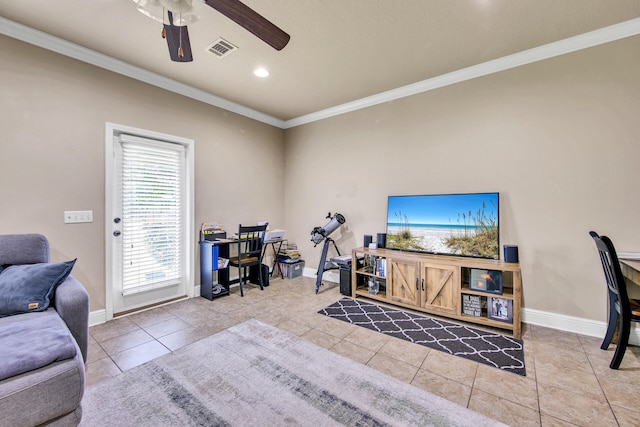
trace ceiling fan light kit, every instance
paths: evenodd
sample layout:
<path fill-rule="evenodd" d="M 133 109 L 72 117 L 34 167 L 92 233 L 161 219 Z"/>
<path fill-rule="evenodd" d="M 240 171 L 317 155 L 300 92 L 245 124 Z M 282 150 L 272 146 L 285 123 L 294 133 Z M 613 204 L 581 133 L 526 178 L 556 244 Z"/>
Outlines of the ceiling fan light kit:
<path fill-rule="evenodd" d="M 175 14 L 182 13 L 186 13 L 192 9 L 192 0 L 160 0 L 160 3 L 167 9 L 171 11 Z"/>
<path fill-rule="evenodd" d="M 169 49 L 171 60 L 177 62 L 187 62 L 192 61 L 191 49 L 188 34 L 187 25 L 194 23 L 199 19 L 198 15 L 189 12 L 193 10 L 192 0 L 132 0 L 137 6 L 137 10 L 149 17 L 163 24 L 163 38 L 166 38 Z M 208 5 L 250 32 L 278 51 L 282 50 L 289 42 L 290 36 L 285 32 L 265 18 L 238 0 L 203 0 L 204 4 Z"/>
<path fill-rule="evenodd" d="M 137 6 L 137 10 L 144 15 L 160 23 L 165 23 L 165 9 L 161 3 L 157 0 L 133 0 Z"/>

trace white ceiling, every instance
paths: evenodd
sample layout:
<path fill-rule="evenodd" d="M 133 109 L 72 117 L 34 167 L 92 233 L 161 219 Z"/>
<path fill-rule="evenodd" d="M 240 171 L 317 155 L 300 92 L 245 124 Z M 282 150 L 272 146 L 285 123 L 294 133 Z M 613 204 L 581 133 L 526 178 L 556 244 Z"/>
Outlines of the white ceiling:
<path fill-rule="evenodd" d="M 640 0 L 244 0 L 245 3 L 291 35 L 291 42 L 281 51 L 277 51 L 199 0 L 194 0 L 194 9 L 200 16 L 200 21 L 188 27 L 194 59 L 193 63 L 175 63 L 170 61 L 166 42 L 160 37 L 161 25 L 139 13 L 132 0 L 0 0 L 0 16 L 200 90 L 264 114 L 283 122 L 359 100 L 554 42 L 634 19 L 635 34 L 639 33 Z M 239 47 L 238 51 L 221 60 L 204 51 L 220 36 Z M 271 73 L 267 79 L 256 78 L 252 72 L 256 66 L 265 66 Z"/>

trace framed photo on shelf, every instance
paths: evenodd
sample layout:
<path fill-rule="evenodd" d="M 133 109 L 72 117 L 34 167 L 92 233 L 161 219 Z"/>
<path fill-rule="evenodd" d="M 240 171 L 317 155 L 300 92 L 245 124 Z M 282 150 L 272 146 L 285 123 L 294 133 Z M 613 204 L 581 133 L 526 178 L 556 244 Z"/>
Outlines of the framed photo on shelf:
<path fill-rule="evenodd" d="M 470 290 L 499 294 L 503 294 L 502 277 L 502 272 L 500 271 L 477 269 L 471 269 L 470 275 L 469 286 Z"/>
<path fill-rule="evenodd" d="M 462 301 L 463 305 L 462 310 L 464 315 L 478 317 L 482 316 L 483 307 L 486 312 L 486 298 L 478 295 L 472 295 L 462 294 Z"/>
<path fill-rule="evenodd" d="M 513 301 L 509 299 L 494 297 L 488 297 L 488 301 L 487 314 L 488 319 L 511 323 L 513 322 Z"/>

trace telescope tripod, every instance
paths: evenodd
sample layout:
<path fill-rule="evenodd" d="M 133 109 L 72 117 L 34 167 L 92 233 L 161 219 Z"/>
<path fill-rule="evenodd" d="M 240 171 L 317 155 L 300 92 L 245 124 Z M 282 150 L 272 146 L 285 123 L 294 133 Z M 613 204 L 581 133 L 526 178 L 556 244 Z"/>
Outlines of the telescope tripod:
<path fill-rule="evenodd" d="M 341 255 L 339 250 L 334 240 L 328 237 L 325 240 L 317 272 L 316 289 L 315 291 L 318 295 L 319 288 L 322 284 L 322 278 L 324 271 L 338 269 L 338 266 L 331 262 L 327 262 L 326 259 L 330 243 L 331 245 L 332 243 L 339 257 Z"/>

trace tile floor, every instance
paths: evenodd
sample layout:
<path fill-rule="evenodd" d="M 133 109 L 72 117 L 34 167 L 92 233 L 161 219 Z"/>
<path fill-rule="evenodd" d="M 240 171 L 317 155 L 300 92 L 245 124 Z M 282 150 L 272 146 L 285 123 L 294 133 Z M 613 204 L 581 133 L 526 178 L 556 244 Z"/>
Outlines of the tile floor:
<path fill-rule="evenodd" d="M 620 370 L 616 371 L 607 368 L 613 352 L 599 350 L 600 339 L 525 324 L 523 330 L 527 376 L 523 377 L 390 337 L 317 314 L 319 310 L 341 298 L 337 284 L 326 283 L 316 296 L 314 279 L 302 277 L 292 280 L 272 279 L 270 286 L 261 291 L 254 285 L 245 286 L 245 298 L 240 297 L 237 288 L 229 296 L 210 301 L 199 297 L 144 311 L 91 327 L 87 371 L 87 386 L 180 348 L 250 318 L 254 318 L 294 334 L 332 351 L 513 426 L 640 426 L 640 350 L 633 346 L 627 352 Z"/>

